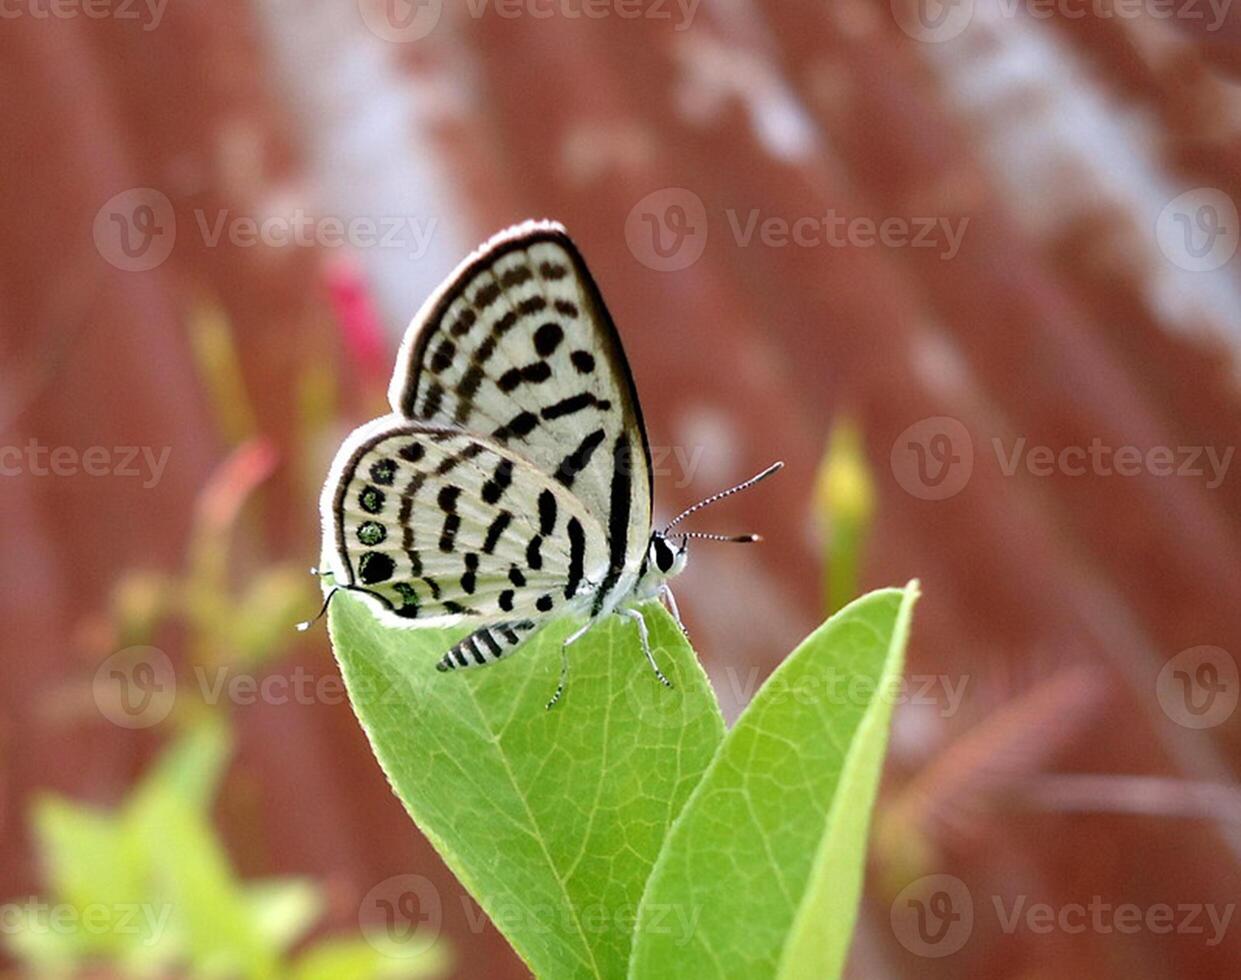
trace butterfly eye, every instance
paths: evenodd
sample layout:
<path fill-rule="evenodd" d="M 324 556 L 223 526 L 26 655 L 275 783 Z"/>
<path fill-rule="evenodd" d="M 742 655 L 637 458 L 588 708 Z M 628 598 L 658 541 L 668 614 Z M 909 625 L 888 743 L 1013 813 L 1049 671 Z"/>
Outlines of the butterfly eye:
<path fill-rule="evenodd" d="M 673 566 L 675 558 L 673 551 L 664 538 L 655 536 L 652 541 L 652 549 L 656 566 L 660 572 L 667 573 Z"/>

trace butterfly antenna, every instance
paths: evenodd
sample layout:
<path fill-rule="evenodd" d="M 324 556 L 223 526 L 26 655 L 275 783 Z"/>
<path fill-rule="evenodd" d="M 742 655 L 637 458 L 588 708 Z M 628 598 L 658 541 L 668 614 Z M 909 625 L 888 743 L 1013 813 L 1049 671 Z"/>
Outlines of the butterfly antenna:
<path fill-rule="evenodd" d="M 691 538 L 733 543 L 757 543 L 763 540 L 761 536 L 756 534 L 725 535 L 706 532 L 688 531 L 690 532 L 679 532 L 677 536 L 687 539 Z"/>
<path fill-rule="evenodd" d="M 303 632 L 309 630 L 318 620 L 324 616 L 327 611 L 330 602 L 339 589 L 338 586 L 332 588 L 326 596 L 319 612 L 313 619 L 296 624 L 296 630 Z"/>
<path fill-rule="evenodd" d="M 777 461 L 753 477 L 737 485 L 713 495 L 693 505 L 685 510 L 666 525 L 665 532 L 685 518 L 705 507 L 725 498 L 750 488 L 780 470 L 784 465 L 783 461 Z"/>

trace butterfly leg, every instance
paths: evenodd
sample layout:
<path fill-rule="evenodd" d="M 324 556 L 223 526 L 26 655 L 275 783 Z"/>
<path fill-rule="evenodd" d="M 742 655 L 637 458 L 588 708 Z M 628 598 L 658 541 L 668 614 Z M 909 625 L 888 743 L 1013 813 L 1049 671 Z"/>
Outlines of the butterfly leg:
<path fill-rule="evenodd" d="M 689 638 L 688 631 L 681 618 L 675 598 L 670 587 L 665 584 L 660 589 L 660 596 L 670 611 L 677 625 L 688 641 Z"/>
<path fill-rule="evenodd" d="M 549 710 L 557 704 L 563 695 L 566 686 L 569 666 L 568 657 L 568 647 L 588 631 L 594 624 L 594 620 L 590 620 L 582 627 L 572 634 L 563 642 L 561 650 L 561 669 L 559 679 L 554 694 L 544 707 Z"/>
<path fill-rule="evenodd" d="M 650 647 L 648 629 L 641 612 L 634 608 L 626 608 L 617 611 L 622 615 L 634 620 L 637 625 L 644 654 L 659 681 L 667 688 L 672 688 L 673 686 L 660 669 L 653 656 Z"/>

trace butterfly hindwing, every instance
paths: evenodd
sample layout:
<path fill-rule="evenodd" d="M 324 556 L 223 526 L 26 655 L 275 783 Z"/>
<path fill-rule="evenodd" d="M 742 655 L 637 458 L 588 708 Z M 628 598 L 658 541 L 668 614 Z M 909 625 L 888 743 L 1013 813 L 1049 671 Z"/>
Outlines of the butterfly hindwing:
<path fill-rule="evenodd" d="M 473 432 L 520 456 L 576 497 L 601 528 L 608 543 L 607 569 L 599 591 L 599 602 L 643 556 L 651 528 L 651 470 L 648 445 L 634 384 L 612 320 L 580 254 L 560 226 L 546 222 L 523 225 L 497 236 L 465 262 L 416 317 L 403 344 L 389 395 L 394 409 L 404 417 Z"/>
<path fill-rule="evenodd" d="M 507 448 L 482 436 L 389 415 L 364 426 L 350 437 L 339 452 L 322 502 L 329 559 L 337 583 L 375 596 L 392 622 L 406 626 L 447 626 L 462 622 L 510 625 L 532 617 L 540 619 L 591 591 L 606 574 L 610 559 L 603 529 L 568 489 Z"/>

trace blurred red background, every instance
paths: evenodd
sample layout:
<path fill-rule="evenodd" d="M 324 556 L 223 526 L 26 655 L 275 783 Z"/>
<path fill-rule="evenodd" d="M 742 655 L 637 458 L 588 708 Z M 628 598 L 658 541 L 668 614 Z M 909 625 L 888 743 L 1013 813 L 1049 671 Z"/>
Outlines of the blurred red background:
<path fill-rule="evenodd" d="M 36 15 L 44 5 L 22 0 L 0 19 L 2 265 L 0 269 L 0 445 L 19 448 L 0 482 L 6 586 L 0 594 L 0 902 L 45 889 L 27 811 L 41 791 L 113 806 L 168 739 L 167 725 L 131 731 L 108 722 L 91 698 L 91 676 L 115 650 L 146 641 L 166 651 L 182 680 L 194 658 L 234 655 L 175 614 L 144 619 L 145 603 L 228 535 L 220 573 L 235 598 L 268 569 L 310 566 L 318 554 L 317 490 L 335 446 L 350 427 L 377 413 L 400 331 L 441 277 L 490 232 L 530 216 L 562 220 L 587 256 L 623 335 L 662 468 L 656 503 L 666 515 L 780 457 L 788 470 L 712 517 L 721 530 L 760 530 L 767 543 L 754 549 L 699 546 L 677 592 L 692 636 L 731 718 L 785 653 L 822 618 L 822 518 L 816 516 L 816 474 L 833 426 L 846 420 L 859 431 L 875 494 L 860 586 L 923 582 L 907 673 L 928 692 L 898 708 L 851 972 L 855 977 L 1235 977 L 1241 927 L 1206 932 L 1005 930 L 997 906 L 1027 903 L 1232 906 L 1241 891 L 1241 736 L 1235 660 L 1241 640 L 1241 478 L 1227 465 L 1241 437 L 1237 372 L 1241 327 L 1236 198 L 1241 186 L 1241 17 L 1209 6 L 1083 3 L 731 2 L 597 7 L 534 1 L 508 9 L 425 3 L 402 21 L 393 2 L 111 4 L 107 16 Z M 459 977 L 524 976 L 525 970 L 405 817 L 341 698 L 231 706 L 238 750 L 214 817 L 240 875 L 310 874 L 328 893 L 327 927 L 355 928 L 362 896 L 389 876 L 415 871 L 436 883 Z M 890 917 L 901 888 L 925 874 L 951 874 L 973 895 L 973 932 L 950 956 L 921 956 Z M 315 607 L 313 581 L 272 585 L 282 651 L 262 671 L 334 676 L 325 632 L 285 633 Z M 1188 728 L 1163 666 L 1199 646 L 1223 685 L 1205 726 Z M 29 442 L 52 449 L 147 447 L 136 476 L 38 473 Z M 1129 476 L 1088 462 L 1090 445 L 1171 450 L 1173 473 L 1145 454 Z M 1022 454 L 1080 448 L 1085 473 Z"/>

